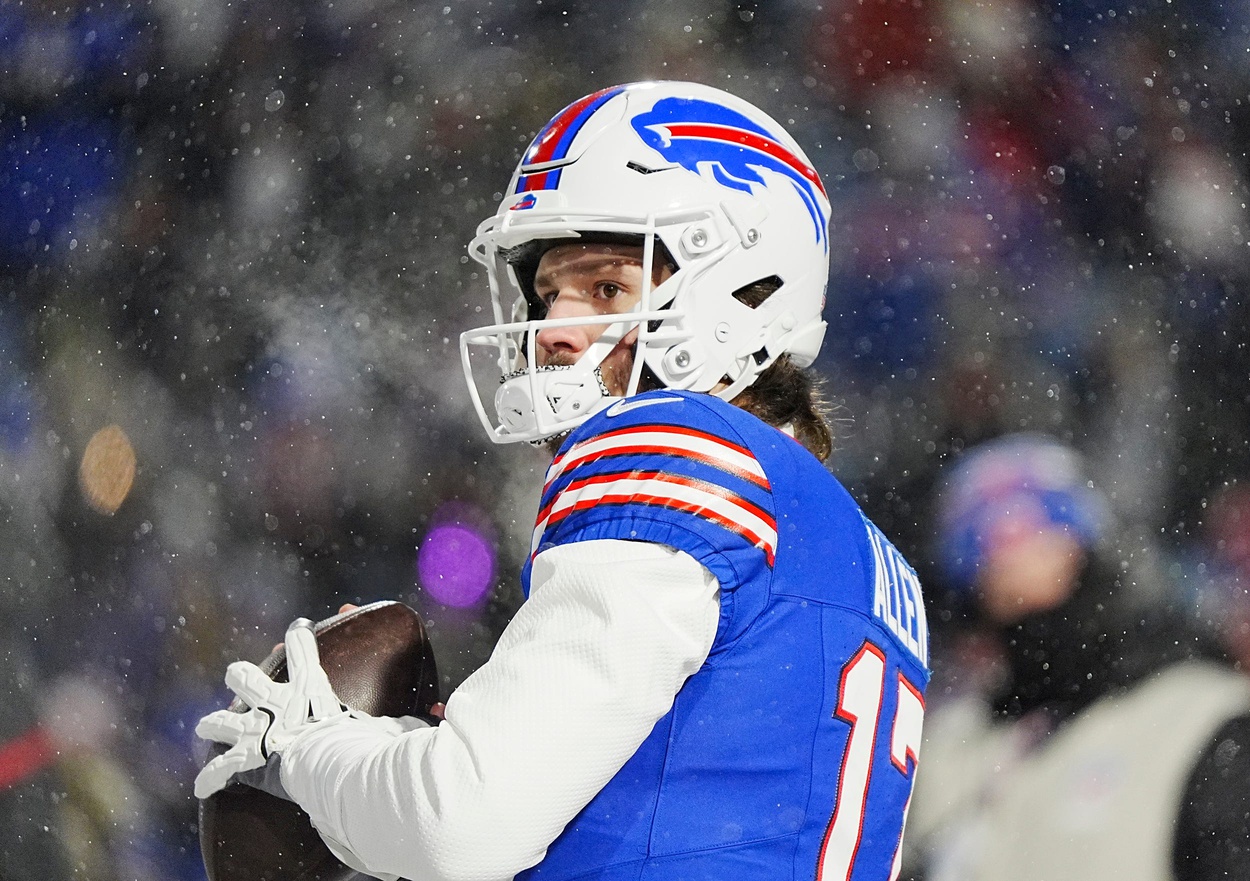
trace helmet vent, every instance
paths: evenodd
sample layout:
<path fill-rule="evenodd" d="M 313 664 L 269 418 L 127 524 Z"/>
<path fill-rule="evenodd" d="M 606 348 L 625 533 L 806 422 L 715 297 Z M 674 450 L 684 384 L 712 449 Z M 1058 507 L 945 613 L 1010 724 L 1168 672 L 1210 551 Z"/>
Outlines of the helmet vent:
<path fill-rule="evenodd" d="M 752 309 L 758 308 L 763 303 L 785 283 L 777 274 L 768 277 L 755 281 L 733 292 L 732 296 L 740 302 Z"/>

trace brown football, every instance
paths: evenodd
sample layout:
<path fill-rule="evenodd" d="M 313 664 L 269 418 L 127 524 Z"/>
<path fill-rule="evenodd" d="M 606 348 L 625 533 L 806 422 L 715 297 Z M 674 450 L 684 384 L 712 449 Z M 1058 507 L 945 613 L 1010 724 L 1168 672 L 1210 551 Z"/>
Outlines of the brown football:
<path fill-rule="evenodd" d="M 351 707 L 378 716 L 424 715 L 438 699 L 439 687 L 434 657 L 419 614 L 402 603 L 382 600 L 326 619 L 315 624 L 320 661 L 339 700 Z M 338 861 L 323 843 L 305 814 L 297 805 L 237 782 L 199 802 L 199 825 L 202 854 L 209 881 L 346 881 L 362 877 Z M 285 649 L 280 647 L 258 666 L 275 681 L 287 681 Z M 221 754 L 225 747 L 215 744 L 208 758 Z M 242 712 L 244 707 L 236 698 L 230 709 Z"/>

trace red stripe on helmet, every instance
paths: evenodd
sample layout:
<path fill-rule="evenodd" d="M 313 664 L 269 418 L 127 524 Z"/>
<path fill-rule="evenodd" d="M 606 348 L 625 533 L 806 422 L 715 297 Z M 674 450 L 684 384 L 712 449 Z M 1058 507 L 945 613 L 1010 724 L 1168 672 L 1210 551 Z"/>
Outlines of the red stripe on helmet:
<path fill-rule="evenodd" d="M 732 142 L 766 154 L 786 164 L 815 185 L 827 199 L 827 193 L 815 170 L 778 142 L 757 133 L 735 127 L 709 123 L 671 123 L 664 126 L 672 137 L 690 137 Z"/>

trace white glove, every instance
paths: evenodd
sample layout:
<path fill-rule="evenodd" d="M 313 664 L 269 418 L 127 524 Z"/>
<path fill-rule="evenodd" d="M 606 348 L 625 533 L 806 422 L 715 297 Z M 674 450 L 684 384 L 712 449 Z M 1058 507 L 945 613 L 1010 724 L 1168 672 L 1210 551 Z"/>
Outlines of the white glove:
<path fill-rule="evenodd" d="M 231 748 L 206 764 L 196 777 L 194 788 L 196 797 L 203 799 L 224 788 L 235 774 L 264 766 L 270 754 L 280 753 L 298 736 L 316 724 L 347 716 L 348 711 L 337 698 L 320 663 L 312 622 L 302 617 L 291 624 L 285 635 L 288 683 L 274 682 L 251 662 L 234 662 L 227 668 L 225 682 L 250 708 L 242 714 L 226 709 L 208 714 L 199 721 L 194 732 L 200 737 L 227 744 Z"/>

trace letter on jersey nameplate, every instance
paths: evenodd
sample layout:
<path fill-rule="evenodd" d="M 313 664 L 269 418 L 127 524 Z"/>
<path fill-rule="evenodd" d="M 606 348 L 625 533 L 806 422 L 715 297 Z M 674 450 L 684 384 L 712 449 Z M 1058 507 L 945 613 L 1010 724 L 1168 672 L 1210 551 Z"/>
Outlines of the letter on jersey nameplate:
<path fill-rule="evenodd" d="M 865 521 L 875 564 L 874 597 L 874 613 L 897 637 L 908 650 L 925 666 L 928 662 L 927 627 L 919 580 L 902 556 L 874 525 Z"/>

